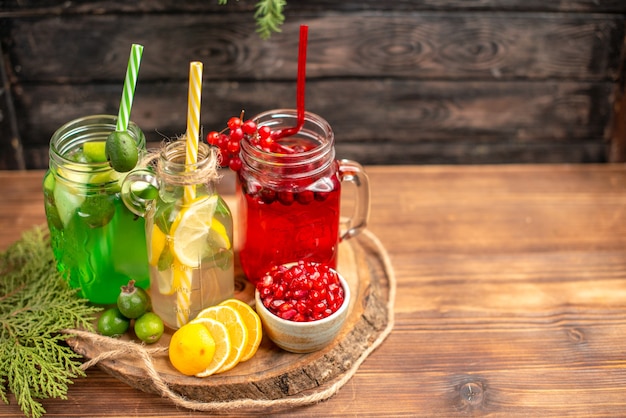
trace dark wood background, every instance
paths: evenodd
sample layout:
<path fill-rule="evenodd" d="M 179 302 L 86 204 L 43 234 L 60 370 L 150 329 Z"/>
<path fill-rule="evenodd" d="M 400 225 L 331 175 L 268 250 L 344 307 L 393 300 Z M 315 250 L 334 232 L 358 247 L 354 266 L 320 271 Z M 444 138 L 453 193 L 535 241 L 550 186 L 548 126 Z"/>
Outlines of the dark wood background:
<path fill-rule="evenodd" d="M 624 98 L 626 1 L 561 0 L 557 2 L 541 0 L 288 0 L 282 32 L 265 41 L 257 37 L 253 15 L 255 0 L 230 1 L 227 6 L 218 6 L 217 0 L 61 1 L 0 1 L 0 29 L 3 87 L 0 91 L 0 169 L 47 168 L 48 140 L 57 127 L 74 118 L 95 113 L 117 113 L 131 43 L 145 45 L 132 115 L 152 143 L 185 132 L 189 61 L 198 60 L 205 63 L 201 120 L 204 132 L 224 127 L 227 119 L 245 109 L 247 116 L 272 108 L 295 107 L 295 83 L 299 24 L 309 24 L 307 109 L 328 119 L 336 133 L 338 156 L 372 164 L 607 162 L 626 160 L 626 114 Z"/>

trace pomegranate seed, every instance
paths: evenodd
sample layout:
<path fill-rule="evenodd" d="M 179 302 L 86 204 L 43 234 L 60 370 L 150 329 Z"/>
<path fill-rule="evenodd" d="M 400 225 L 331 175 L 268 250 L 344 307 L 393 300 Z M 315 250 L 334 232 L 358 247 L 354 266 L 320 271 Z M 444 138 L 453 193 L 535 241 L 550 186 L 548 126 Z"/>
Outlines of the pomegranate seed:
<path fill-rule="evenodd" d="M 337 311 L 342 305 L 344 300 L 343 289 L 339 283 L 337 274 L 326 265 L 310 262 L 301 261 L 290 267 L 278 266 L 271 269 L 257 284 L 263 303 L 270 311 L 281 318 L 296 321 L 312 321 L 326 317 Z M 272 302 L 267 302 L 270 298 Z"/>
<path fill-rule="evenodd" d="M 298 312 L 294 309 L 290 309 L 280 313 L 280 317 L 283 319 L 287 320 L 291 320 L 292 318 L 298 314 Z"/>

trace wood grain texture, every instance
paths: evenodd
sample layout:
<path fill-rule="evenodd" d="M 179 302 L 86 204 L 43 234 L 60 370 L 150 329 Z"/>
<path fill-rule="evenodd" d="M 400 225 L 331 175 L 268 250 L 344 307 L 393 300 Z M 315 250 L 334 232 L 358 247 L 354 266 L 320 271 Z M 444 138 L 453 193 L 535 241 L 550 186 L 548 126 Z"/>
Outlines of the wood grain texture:
<path fill-rule="evenodd" d="M 610 116 L 611 108 L 608 97 L 612 87 L 609 83 L 555 82 L 537 84 L 532 82 L 501 82 L 496 85 L 488 82 L 452 83 L 438 81 L 424 82 L 405 80 L 367 81 L 312 80 L 308 83 L 310 91 L 307 100 L 309 110 L 324 116 L 334 129 L 338 155 L 368 164 L 383 164 L 391 159 L 393 164 L 464 162 L 468 163 L 503 162 L 518 159 L 527 162 L 558 162 L 566 159 L 575 162 L 606 161 L 607 146 L 603 121 Z M 18 109 L 21 118 L 20 130 L 31 134 L 24 140 L 29 167 L 47 165 L 47 143 L 53 131 L 67 121 L 85 114 L 115 114 L 119 101 L 118 86 L 108 85 L 87 85 L 78 90 L 70 86 L 31 86 L 23 88 Z M 264 83 L 248 82 L 232 83 L 204 82 L 203 87 L 203 104 L 201 112 L 201 124 L 205 133 L 223 127 L 226 114 L 238 114 L 243 107 L 250 116 L 271 108 L 290 107 L 291 99 L 284 99 L 295 95 L 293 82 Z M 137 86 L 132 119 L 142 127 L 149 142 L 155 143 L 181 134 L 185 130 L 186 82 Z"/>
<path fill-rule="evenodd" d="M 335 11 L 348 12 L 362 10 L 489 10 L 528 11 L 591 12 L 626 12 L 626 5 L 620 0 L 563 0 L 556 2 L 547 2 L 540 0 L 397 0 L 390 1 L 370 0 L 309 0 L 302 2 L 288 2 L 285 12 L 289 14 L 305 11 Z M 255 3 L 248 1 L 231 1 L 225 6 L 219 6 L 217 2 L 209 2 L 202 0 L 188 0 L 183 2 L 175 0 L 141 0 L 130 2 L 115 0 L 94 0 L 61 3 L 55 0 L 3 0 L 1 12 L 9 16 L 24 14 L 47 13 L 98 13 L 175 11 L 212 12 L 228 10 L 253 11 Z"/>
<path fill-rule="evenodd" d="M 385 342 L 366 360 L 354 377 L 330 400 L 315 405 L 283 413 L 275 416 L 402 416 L 455 417 L 488 415 L 514 417 L 537 416 L 626 416 L 623 388 L 626 383 L 626 303 L 626 166 L 608 164 L 602 165 L 386 166 L 366 166 L 372 189 L 371 217 L 368 229 L 380 239 L 390 255 L 397 284 L 394 330 Z M 146 416 L 207 416 L 201 413 L 177 409 L 160 397 L 135 390 L 95 368 L 71 387 L 68 400 L 46 400 L 47 417 L 84 416 L 111 417 Z M 40 170 L 26 173 L 0 172 L 0 195 L 7 197 L 0 207 L 0 248 L 5 248 L 32 224 L 44 221 Z M 0 408 L 0 417 L 20 414 L 14 402 Z"/>
<path fill-rule="evenodd" d="M 130 42 L 146 45 L 132 116 L 155 142 L 184 131 L 187 61 L 199 59 L 205 64 L 202 122 L 206 130 L 221 129 L 229 117 L 245 109 L 249 115 L 272 108 L 295 106 L 296 56 L 299 24 L 309 24 L 307 108 L 327 118 L 337 133 L 340 152 L 367 164 L 558 162 L 604 162 L 618 154 L 608 152 L 614 142 L 619 143 L 623 131 L 613 129 L 613 106 L 624 72 L 624 3 L 619 1 L 498 1 L 326 1 L 288 2 L 286 23 L 269 41 L 261 41 L 254 31 L 253 2 L 231 2 L 225 7 L 213 2 L 196 0 L 188 2 L 159 1 L 7 2 L 0 14 L 0 40 L 5 51 L 20 135 L 24 146 L 23 164 L 29 168 L 46 168 L 48 139 L 56 128 L 75 117 L 97 112 L 116 113 Z M 0 154 L 0 167 L 8 167 L 15 154 Z"/>
<path fill-rule="evenodd" d="M 296 78 L 298 31 L 301 23 L 309 24 L 309 50 L 307 54 L 307 78 L 332 77 L 405 77 L 421 79 L 482 79 L 493 80 L 563 78 L 590 80 L 614 80 L 617 76 L 621 43 L 625 33 L 621 15 L 601 14 L 585 16 L 566 14 L 462 12 L 380 13 L 362 11 L 348 16 L 323 14 L 310 17 L 303 16 L 286 22 L 278 35 L 270 42 L 259 39 L 245 14 L 175 14 L 56 16 L 11 19 L 3 33 L 16 75 L 22 83 L 76 83 L 117 81 L 123 78 L 130 42 L 145 44 L 139 82 L 170 80 L 187 81 L 187 61 L 195 59 L 205 62 L 205 79 L 236 81 L 243 79 L 280 80 Z"/>

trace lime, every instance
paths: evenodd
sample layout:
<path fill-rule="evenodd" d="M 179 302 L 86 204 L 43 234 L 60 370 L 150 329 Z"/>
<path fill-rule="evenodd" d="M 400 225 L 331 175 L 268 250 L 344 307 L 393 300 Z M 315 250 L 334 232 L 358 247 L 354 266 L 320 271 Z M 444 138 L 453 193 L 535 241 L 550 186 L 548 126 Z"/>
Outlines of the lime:
<path fill-rule="evenodd" d="M 58 215 L 64 226 L 67 226 L 70 220 L 79 207 L 80 207 L 86 198 L 82 195 L 78 194 L 78 192 L 64 182 L 57 181 L 53 192 L 55 205 L 58 212 Z"/>
<path fill-rule="evenodd" d="M 98 321 L 97 328 L 98 332 L 103 335 L 116 337 L 125 333 L 128 329 L 130 325 L 130 319 L 124 317 L 118 308 L 114 307 L 107 310 L 101 315 Z"/>
<path fill-rule="evenodd" d="M 105 154 L 113 169 L 119 172 L 125 172 L 129 171 L 135 167 L 138 161 L 138 151 L 137 146 L 132 136 L 126 131 L 117 131 L 110 134 L 107 138 L 105 148 Z"/>
<path fill-rule="evenodd" d="M 45 199 L 44 203 L 47 220 L 49 225 L 59 230 L 63 230 L 63 224 L 62 222 L 55 204 L 54 193 L 55 186 L 56 184 L 56 180 L 53 173 L 49 171 L 46 175 L 43 182 L 44 194 Z"/>
<path fill-rule="evenodd" d="M 48 171 L 45 176 L 44 179 L 43 183 L 44 191 L 46 194 L 52 195 L 53 193 L 56 182 L 54 175 L 51 171 Z"/>
<path fill-rule="evenodd" d="M 85 223 L 92 228 L 97 228 L 105 225 L 113 218 L 115 211 L 115 207 L 113 201 L 113 196 L 103 193 L 87 196 L 78 209 L 78 214 Z"/>
<path fill-rule="evenodd" d="M 148 344 L 156 343 L 160 339 L 164 332 L 164 324 L 161 318 L 156 314 L 152 312 L 146 312 L 135 321 L 134 328 L 135 333 L 138 338 L 145 343 Z"/>
<path fill-rule="evenodd" d="M 92 142 L 87 142 L 83 144 L 83 152 L 84 154 L 90 162 L 106 162 L 107 160 L 105 151 L 106 143 L 105 141 L 90 141 Z"/>
<path fill-rule="evenodd" d="M 159 193 L 157 188 L 152 185 L 148 183 L 137 181 L 131 185 L 131 190 L 138 196 L 143 199 L 150 200 L 156 199 Z"/>

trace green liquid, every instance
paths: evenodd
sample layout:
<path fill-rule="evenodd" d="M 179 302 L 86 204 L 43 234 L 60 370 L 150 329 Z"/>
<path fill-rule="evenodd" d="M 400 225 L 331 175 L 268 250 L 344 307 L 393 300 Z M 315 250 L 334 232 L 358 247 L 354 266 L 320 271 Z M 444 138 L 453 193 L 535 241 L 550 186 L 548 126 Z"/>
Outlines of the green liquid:
<path fill-rule="evenodd" d="M 115 303 L 122 287 L 131 279 L 135 280 L 137 285 L 146 289 L 149 285 L 149 277 L 144 218 L 134 216 L 124 205 L 118 193 L 109 193 L 103 192 L 85 196 L 57 180 L 53 190 L 45 186 L 49 183 L 48 176 L 44 183 L 45 205 L 53 252 L 57 261 L 57 267 L 64 275 L 72 288 L 79 288 L 81 296 L 96 304 L 108 304 Z"/>

